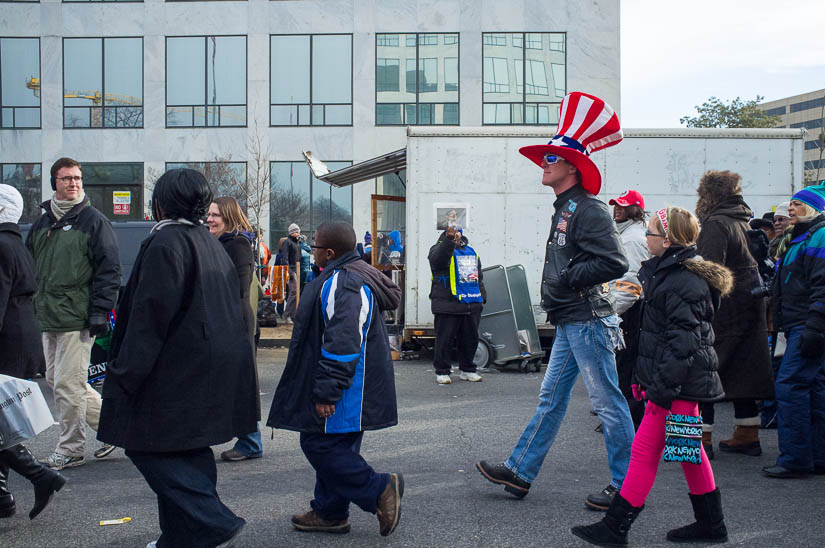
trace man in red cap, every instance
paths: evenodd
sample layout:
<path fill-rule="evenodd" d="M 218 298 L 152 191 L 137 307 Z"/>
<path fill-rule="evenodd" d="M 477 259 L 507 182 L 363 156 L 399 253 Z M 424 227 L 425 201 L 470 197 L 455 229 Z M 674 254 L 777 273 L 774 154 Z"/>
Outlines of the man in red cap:
<path fill-rule="evenodd" d="M 637 275 L 642 262 L 650 258 L 646 242 L 646 219 L 644 199 L 638 191 L 629 189 L 616 198 L 609 200 L 608 204 L 613 206 L 613 216 L 629 265 L 628 270 L 622 277 L 610 282 L 610 289 L 616 303 L 616 313 L 620 316 L 624 347 L 616 351 L 616 363 L 619 381 L 619 387 L 628 403 L 635 428 L 638 428 L 644 414 L 644 403 L 635 399 L 632 393 L 632 376 L 638 348 L 641 303 L 640 298 L 642 289 Z"/>
<path fill-rule="evenodd" d="M 602 422 L 612 480 L 602 492 L 587 496 L 586 505 L 591 509 L 605 511 L 621 487 L 628 467 L 634 430 L 627 404 L 618 386 L 614 350 L 620 338 L 619 324 L 608 282 L 622 276 L 629 267 L 615 225 L 606 205 L 595 197 L 601 186 L 601 174 L 589 157 L 590 152 L 619 143 L 622 135 L 617 116 L 600 98 L 574 91 L 562 100 L 558 133 L 548 144 L 523 147 L 519 151 L 543 169 L 542 185 L 552 188 L 556 196 L 551 234 L 547 244 L 541 289 L 542 305 L 557 330 L 539 397 L 539 406 L 506 463 L 493 464 L 481 460 L 476 466 L 485 478 L 520 498 L 526 495 L 552 445 L 568 406 L 572 390 L 580 371 L 595 410 Z"/>

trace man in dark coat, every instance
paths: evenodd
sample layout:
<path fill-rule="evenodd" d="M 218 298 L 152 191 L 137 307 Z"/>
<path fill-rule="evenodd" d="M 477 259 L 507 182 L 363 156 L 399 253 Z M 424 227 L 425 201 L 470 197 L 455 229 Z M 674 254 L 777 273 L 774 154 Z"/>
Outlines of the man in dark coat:
<path fill-rule="evenodd" d="M 359 453 L 364 431 L 386 428 L 398 424 L 393 368 L 382 311 L 395 309 L 400 301 L 400 289 L 381 273 L 363 261 L 355 250 L 356 238 L 352 226 L 342 220 L 321 224 L 316 231 L 313 249 L 316 264 L 323 269 L 318 277 L 307 285 L 296 316 L 286 365 L 274 397 L 267 426 L 300 432 L 301 449 L 316 472 L 315 497 L 308 512 L 291 517 L 296 530 L 313 532 L 346 533 L 351 529 L 348 519 L 350 502 L 378 516 L 381 536 L 392 534 L 398 523 L 404 486 L 402 474 L 377 474 Z"/>
<path fill-rule="evenodd" d="M 434 315 L 435 347 L 433 363 L 438 384 L 451 384 L 451 352 L 455 344 L 457 350 L 461 381 L 482 382 L 482 378 L 477 372 L 473 360 L 478 344 L 478 329 L 482 310 L 486 297 L 480 260 L 461 229 L 449 225 L 430 249 L 428 257 L 432 276 L 430 298 L 432 311 Z"/>
<path fill-rule="evenodd" d="M 9 185 L 0 184 L 0 374 L 21 378 L 30 378 L 40 367 L 44 359 L 42 345 L 34 312 L 33 297 L 35 290 L 35 271 L 33 259 L 24 246 L 18 222 L 23 210 L 23 199 L 18 190 Z M 16 502 L 8 487 L 9 470 L 13 470 L 33 483 L 35 491 L 35 504 L 29 515 L 30 519 L 36 517 L 48 504 L 55 492 L 59 491 L 66 481 L 60 473 L 38 462 L 23 444 L 17 445 L 0 450 L 0 518 L 13 516 L 16 511 Z"/>
<path fill-rule="evenodd" d="M 156 546 L 214 547 L 235 538 L 245 523 L 221 502 L 216 492 L 216 467 L 211 447 L 256 429 L 256 403 L 249 395 L 254 391 L 254 363 L 238 296 L 238 278 L 231 260 L 217 241 L 200 222 L 213 197 L 205 178 L 193 169 L 170 170 L 158 180 L 153 195 L 153 215 L 160 221 L 142 245 L 120 304 L 104 389 L 98 438 L 123 448 L 157 496 L 161 534 Z"/>
<path fill-rule="evenodd" d="M 719 361 L 719 373 L 727 399 L 734 402 L 735 428 L 733 438 L 719 443 L 719 450 L 757 456 L 762 453 L 757 430 L 761 422 L 756 400 L 773 399 L 773 384 L 768 341 L 765 297 L 754 295 L 753 290 L 760 287 L 758 267 L 749 249 L 747 232 L 752 212 L 742 198 L 741 176 L 729 171 L 707 171 L 701 179 L 698 190 L 699 198 L 696 209 L 701 225 L 697 248 L 700 256 L 729 268 L 734 275 L 734 288 L 730 295 L 724 298 L 713 322 L 713 329 L 716 337 L 714 345 Z M 702 408 L 704 423 L 703 443 L 710 459 L 713 455 L 712 432 L 714 421 L 713 404 L 705 404 Z"/>

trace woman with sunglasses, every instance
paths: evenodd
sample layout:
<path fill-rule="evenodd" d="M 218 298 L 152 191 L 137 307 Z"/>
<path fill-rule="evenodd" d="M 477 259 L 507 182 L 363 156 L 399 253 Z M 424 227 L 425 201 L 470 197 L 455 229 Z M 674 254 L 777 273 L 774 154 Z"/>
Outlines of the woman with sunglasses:
<path fill-rule="evenodd" d="M 685 423 L 700 422 L 698 403 L 717 401 L 725 395 L 717 371 L 718 360 L 713 345 L 712 320 L 721 298 L 731 290 L 733 283 L 732 274 L 726 267 L 698 258 L 695 244 L 699 231 L 697 219 L 687 210 L 676 206 L 658 210 L 649 222 L 646 234 L 648 248 L 653 257 L 643 263 L 639 275 L 644 294 L 637 361 L 634 372 L 634 396 L 647 401 L 644 416 L 632 446 L 630 464 L 621 490 L 614 498 L 603 520 L 593 525 L 573 527 L 572 533 L 594 545 L 607 546 L 627 545 L 628 530 L 642 509 L 656 478 L 659 463 L 665 450 L 666 417 L 683 417 Z M 726 542 L 728 538 L 721 507 L 720 493 L 714 482 L 713 472 L 697 433 L 694 460 L 682 463 L 696 522 L 668 532 L 667 539 L 674 542 Z"/>

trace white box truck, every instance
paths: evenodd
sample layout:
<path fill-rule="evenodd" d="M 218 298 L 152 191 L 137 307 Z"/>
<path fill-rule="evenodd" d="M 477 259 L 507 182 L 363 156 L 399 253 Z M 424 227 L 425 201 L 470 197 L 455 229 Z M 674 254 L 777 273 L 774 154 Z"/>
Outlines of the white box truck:
<path fill-rule="evenodd" d="M 438 215 L 458 207 L 471 246 L 478 252 L 484 266 L 522 264 L 526 271 L 535 315 L 541 331 L 546 332 L 545 315 L 540 308 L 540 278 L 555 196 L 551 189 L 541 186 L 541 170 L 517 151 L 522 146 L 548 142 L 553 130 L 533 128 L 475 128 L 409 127 L 406 148 L 329 174 L 313 166 L 316 176 L 338 187 L 406 168 L 405 299 L 404 332 L 431 332 L 433 317 L 428 296 L 431 280 L 427 254 L 441 232 L 437 227 Z M 670 204 L 695 209 L 698 182 L 705 170 L 733 170 L 742 176 L 745 200 L 759 217 L 803 187 L 803 129 L 626 129 L 622 143 L 591 155 L 603 175 L 600 198 L 606 201 L 631 187 L 643 194 L 648 212 Z M 370 227 L 356 227 L 359 234 Z"/>

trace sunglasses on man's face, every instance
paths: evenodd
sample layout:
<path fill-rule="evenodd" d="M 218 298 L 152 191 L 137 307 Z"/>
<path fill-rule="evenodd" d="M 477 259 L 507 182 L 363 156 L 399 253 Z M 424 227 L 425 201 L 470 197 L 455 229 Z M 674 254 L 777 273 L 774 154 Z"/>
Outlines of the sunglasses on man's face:
<path fill-rule="evenodd" d="M 554 154 L 546 154 L 543 158 L 543 162 L 549 165 L 555 164 L 556 163 L 561 160 L 563 160 L 564 159 L 559 156 Z"/>

